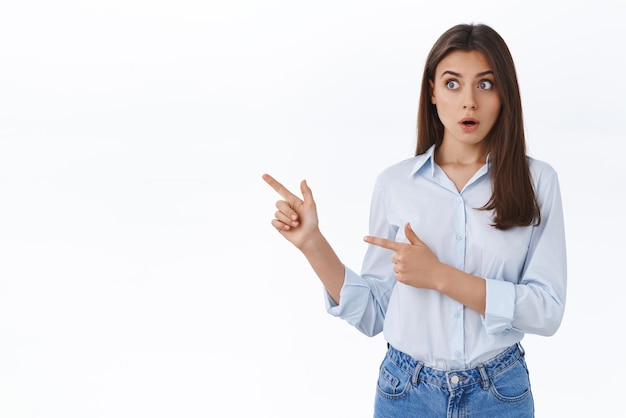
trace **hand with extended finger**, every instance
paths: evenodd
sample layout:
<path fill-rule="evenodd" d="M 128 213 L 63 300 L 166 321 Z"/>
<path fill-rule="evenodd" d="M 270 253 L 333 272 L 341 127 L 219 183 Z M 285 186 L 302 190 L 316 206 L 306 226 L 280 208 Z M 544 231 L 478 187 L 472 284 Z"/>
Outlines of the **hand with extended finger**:
<path fill-rule="evenodd" d="M 318 221 L 316 206 L 312 193 L 305 180 L 302 181 L 300 185 L 302 196 L 302 200 L 267 173 L 261 177 L 284 199 L 276 202 L 276 208 L 275 217 L 272 221 L 272 225 L 288 240 L 301 250 L 312 240 L 319 234 Z"/>
<path fill-rule="evenodd" d="M 438 285 L 437 276 L 442 264 L 425 243 L 421 241 L 412 229 L 409 223 L 406 223 L 404 231 L 409 243 L 401 243 L 378 237 L 367 236 L 363 239 L 370 244 L 379 246 L 394 251 L 391 260 L 394 266 L 395 277 L 398 282 L 418 288 L 433 289 L 438 290 Z"/>

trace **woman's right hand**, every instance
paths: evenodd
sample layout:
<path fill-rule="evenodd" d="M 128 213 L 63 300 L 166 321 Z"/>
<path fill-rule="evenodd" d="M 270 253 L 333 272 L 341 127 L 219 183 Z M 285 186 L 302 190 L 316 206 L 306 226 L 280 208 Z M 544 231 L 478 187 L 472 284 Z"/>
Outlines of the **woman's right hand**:
<path fill-rule="evenodd" d="M 316 235 L 319 235 L 318 219 L 316 206 L 312 193 L 305 180 L 300 183 L 302 199 L 292 193 L 278 181 L 268 174 L 265 174 L 261 177 L 285 200 L 278 200 L 276 203 L 277 210 L 274 218 L 271 223 L 285 238 L 302 251 L 308 242 L 314 240 Z"/>

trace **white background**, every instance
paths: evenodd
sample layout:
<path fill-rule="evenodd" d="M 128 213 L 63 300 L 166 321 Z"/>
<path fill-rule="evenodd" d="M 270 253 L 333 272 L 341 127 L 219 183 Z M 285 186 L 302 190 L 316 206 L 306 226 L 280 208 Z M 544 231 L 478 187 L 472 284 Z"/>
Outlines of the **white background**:
<path fill-rule="evenodd" d="M 386 348 L 382 337 L 369 338 L 324 311 L 321 286 L 302 256 L 270 226 L 277 196 L 260 178 L 267 171 L 296 191 L 301 178 L 307 178 L 317 200 L 322 228 L 344 262 L 359 271 L 373 179 L 384 167 L 413 155 L 420 79 L 426 54 L 440 33 L 456 23 L 488 23 L 506 39 L 516 62 L 524 105 L 529 154 L 552 164 L 559 172 L 565 209 L 570 274 L 567 310 L 561 329 L 551 338 L 528 336 L 525 340 L 538 417 L 616 416 L 625 371 L 622 353 L 625 233 L 622 218 L 626 172 L 623 161 L 625 104 L 624 3 L 617 0 L 550 2 L 512 1 L 333 1 L 67 0 L 4 1 L 0 9 L 0 418 L 251 417 L 371 417 L 378 366 Z"/>

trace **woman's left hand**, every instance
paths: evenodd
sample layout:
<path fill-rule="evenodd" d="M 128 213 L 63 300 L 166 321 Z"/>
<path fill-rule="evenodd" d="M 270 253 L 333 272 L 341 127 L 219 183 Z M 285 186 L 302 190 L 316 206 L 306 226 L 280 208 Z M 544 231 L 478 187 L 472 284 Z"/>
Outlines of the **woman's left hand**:
<path fill-rule="evenodd" d="M 442 264 L 426 244 L 422 242 L 412 229 L 408 222 L 405 226 L 404 231 L 409 243 L 401 243 L 378 237 L 366 236 L 363 240 L 370 244 L 374 245 L 394 251 L 391 260 L 394 266 L 395 277 L 398 282 L 418 288 L 433 289 L 438 290 L 437 273 Z"/>

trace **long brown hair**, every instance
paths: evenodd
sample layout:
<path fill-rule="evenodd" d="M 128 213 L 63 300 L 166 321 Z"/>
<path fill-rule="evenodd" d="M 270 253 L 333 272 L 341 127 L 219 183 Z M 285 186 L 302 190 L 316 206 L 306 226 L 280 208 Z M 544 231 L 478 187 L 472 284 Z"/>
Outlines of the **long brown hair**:
<path fill-rule="evenodd" d="M 436 42 L 428 55 L 423 74 L 418 114 L 416 155 L 424 154 L 432 145 L 440 146 L 443 140 L 444 128 L 438 116 L 435 105 L 431 103 L 432 90 L 430 84 L 435 78 L 436 67 L 443 58 L 453 51 L 478 51 L 484 55 L 494 71 L 495 83 L 502 104 L 498 118 L 485 140 L 490 157 L 493 193 L 488 201 L 480 210 L 494 210 L 493 225 L 496 229 L 504 230 L 517 226 L 539 225 L 541 218 L 538 204 L 532 183 L 527 159 L 521 100 L 514 62 L 506 44 L 499 34 L 489 26 L 482 24 L 461 24 L 448 29 Z"/>

